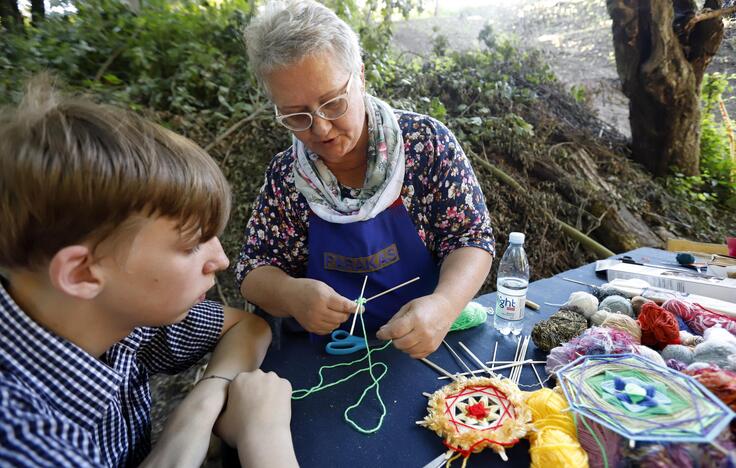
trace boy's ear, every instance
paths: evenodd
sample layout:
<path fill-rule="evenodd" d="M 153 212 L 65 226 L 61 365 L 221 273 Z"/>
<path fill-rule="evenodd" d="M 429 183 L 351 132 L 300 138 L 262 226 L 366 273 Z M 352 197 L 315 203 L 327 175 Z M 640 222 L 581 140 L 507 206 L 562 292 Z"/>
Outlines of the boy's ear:
<path fill-rule="evenodd" d="M 76 245 L 66 247 L 58 251 L 51 260 L 49 266 L 50 280 L 54 287 L 68 295 L 81 299 L 94 299 L 102 290 L 103 282 L 96 265 L 90 248 L 83 245 Z"/>

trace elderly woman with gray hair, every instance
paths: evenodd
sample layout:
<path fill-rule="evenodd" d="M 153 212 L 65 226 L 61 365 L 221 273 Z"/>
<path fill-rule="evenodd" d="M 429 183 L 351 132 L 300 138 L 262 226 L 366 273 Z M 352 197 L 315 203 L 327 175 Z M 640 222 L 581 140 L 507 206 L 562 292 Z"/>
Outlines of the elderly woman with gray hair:
<path fill-rule="evenodd" d="M 365 298 L 417 277 L 421 279 L 366 304 L 363 316 L 367 331 L 381 339 L 392 339 L 395 346 L 418 359 L 436 351 L 456 317 L 481 286 L 491 267 L 494 245 L 489 215 L 472 167 L 452 133 L 441 123 L 431 117 L 395 109 L 365 92 L 364 71 L 357 34 L 328 8 L 313 1 L 271 2 L 246 30 L 245 39 L 251 65 L 273 103 L 276 121 L 291 131 L 294 144 L 273 158 L 246 230 L 244 244 L 236 269 L 243 297 L 275 317 L 292 317 L 307 331 L 323 336 L 339 327 L 348 328 L 366 276 Z"/>

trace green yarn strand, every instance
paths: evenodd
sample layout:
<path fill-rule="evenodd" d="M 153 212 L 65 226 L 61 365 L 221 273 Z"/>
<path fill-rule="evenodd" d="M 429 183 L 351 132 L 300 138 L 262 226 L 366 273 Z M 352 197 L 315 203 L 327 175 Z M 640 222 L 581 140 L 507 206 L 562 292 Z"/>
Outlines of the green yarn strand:
<path fill-rule="evenodd" d="M 353 361 L 324 366 L 320 367 L 318 371 L 319 380 L 318 384 L 308 389 L 301 389 L 293 390 L 291 400 L 300 400 L 312 394 L 340 384 L 349 380 L 364 372 L 368 372 L 373 382 L 369 386 L 365 388 L 357 401 L 346 409 L 343 415 L 345 421 L 355 429 L 364 434 L 371 434 L 377 432 L 382 426 L 387 410 L 380 394 L 380 380 L 385 376 L 388 371 L 388 365 L 380 361 L 373 363 L 371 356 L 374 352 L 386 349 L 393 341 L 389 341 L 379 347 L 371 348 L 368 344 L 366 331 L 362 313 L 358 313 L 360 320 L 367 351 L 363 357 Z M 349 412 L 361 405 L 366 395 L 372 388 L 376 388 L 376 396 L 381 408 L 381 413 L 378 423 L 372 428 L 367 429 L 362 427 L 350 418 Z M 368 360 L 368 366 L 358 370 L 347 376 L 334 382 L 324 384 L 325 379 L 323 372 L 326 370 L 341 367 L 348 367 L 362 362 Z M 382 371 L 379 376 L 374 375 L 373 367 L 381 367 Z"/>

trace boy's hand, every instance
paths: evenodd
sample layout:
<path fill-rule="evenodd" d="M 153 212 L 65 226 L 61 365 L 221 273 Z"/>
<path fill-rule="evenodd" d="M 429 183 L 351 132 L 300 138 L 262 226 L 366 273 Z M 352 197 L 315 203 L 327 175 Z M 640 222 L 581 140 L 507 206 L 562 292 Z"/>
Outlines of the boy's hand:
<path fill-rule="evenodd" d="M 242 372 L 229 384 L 227 403 L 225 409 L 219 418 L 215 427 L 215 433 L 231 446 L 236 448 L 245 439 L 257 439 L 263 441 L 264 436 L 274 431 L 290 431 L 289 427 L 291 416 L 291 384 L 286 380 L 281 378 L 273 372 L 264 373 L 261 369 L 250 372 Z"/>
<path fill-rule="evenodd" d="M 307 331 L 321 335 L 325 335 L 336 329 L 350 317 L 356 310 L 356 303 L 338 294 L 333 288 L 321 281 L 305 278 L 291 278 L 284 286 L 284 291 L 289 295 L 290 313 Z"/>
<path fill-rule="evenodd" d="M 452 305 L 442 296 L 438 294 L 430 294 L 413 300 L 404 305 L 387 323 L 378 330 L 376 337 L 382 340 L 393 340 L 393 345 L 416 359 L 423 358 L 435 351 L 445 337 L 457 314 L 453 314 Z"/>

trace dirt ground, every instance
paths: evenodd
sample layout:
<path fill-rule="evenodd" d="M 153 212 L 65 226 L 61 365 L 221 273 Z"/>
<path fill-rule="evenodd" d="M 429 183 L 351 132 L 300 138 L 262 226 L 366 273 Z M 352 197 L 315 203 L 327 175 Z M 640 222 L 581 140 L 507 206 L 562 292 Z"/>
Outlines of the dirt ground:
<path fill-rule="evenodd" d="M 630 136 L 628 117 L 628 100 L 620 90 L 620 82 L 616 72 L 611 30 L 611 23 L 604 0 L 489 0 L 469 6 L 439 13 L 437 17 L 417 19 L 396 23 L 394 45 L 399 51 L 426 56 L 432 47 L 434 37 L 439 33 L 447 38 L 450 50 L 464 50 L 483 47 L 477 36 L 486 23 L 490 23 L 497 35 L 511 39 L 524 48 L 535 48 L 543 51 L 559 80 L 569 88 L 583 86 L 591 105 L 602 120 L 616 127 L 623 135 Z M 736 21 L 732 20 L 727 25 L 724 40 L 717 56 L 708 68 L 708 72 L 736 73 Z M 736 119 L 736 95 L 726 103 L 732 119 Z"/>

